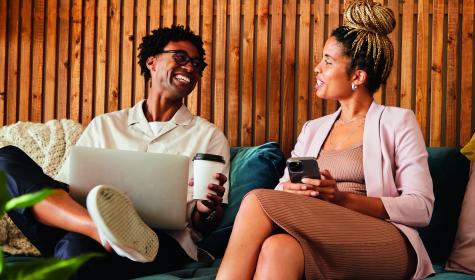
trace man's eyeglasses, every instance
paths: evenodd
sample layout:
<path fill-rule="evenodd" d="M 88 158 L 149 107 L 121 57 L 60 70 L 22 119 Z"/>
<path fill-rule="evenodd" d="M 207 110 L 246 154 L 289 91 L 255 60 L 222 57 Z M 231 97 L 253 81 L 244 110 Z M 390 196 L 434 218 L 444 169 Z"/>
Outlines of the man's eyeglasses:
<path fill-rule="evenodd" d="M 186 65 L 189 62 L 191 62 L 193 69 L 198 72 L 201 73 L 207 65 L 202 59 L 198 58 L 193 58 L 188 55 L 186 51 L 180 50 L 163 50 L 158 54 L 163 53 L 173 53 L 172 57 L 177 65 L 182 66 Z"/>

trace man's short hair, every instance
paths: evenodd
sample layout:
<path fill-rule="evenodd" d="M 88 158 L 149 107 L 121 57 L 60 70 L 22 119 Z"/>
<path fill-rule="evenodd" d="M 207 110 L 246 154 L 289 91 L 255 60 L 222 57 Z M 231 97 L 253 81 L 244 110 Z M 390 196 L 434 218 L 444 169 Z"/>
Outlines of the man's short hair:
<path fill-rule="evenodd" d="M 142 42 L 139 46 L 138 62 L 141 68 L 141 73 L 147 82 L 150 79 L 151 75 L 146 63 L 148 57 L 159 54 L 170 41 L 176 42 L 181 41 L 187 41 L 193 44 L 198 51 L 200 59 L 203 61 L 205 68 L 207 64 L 204 61 L 205 51 L 203 47 L 203 42 L 200 36 L 195 34 L 187 27 L 180 25 L 172 25 L 171 27 L 157 28 L 159 29 L 152 30 L 150 35 L 147 35 L 142 38 Z"/>

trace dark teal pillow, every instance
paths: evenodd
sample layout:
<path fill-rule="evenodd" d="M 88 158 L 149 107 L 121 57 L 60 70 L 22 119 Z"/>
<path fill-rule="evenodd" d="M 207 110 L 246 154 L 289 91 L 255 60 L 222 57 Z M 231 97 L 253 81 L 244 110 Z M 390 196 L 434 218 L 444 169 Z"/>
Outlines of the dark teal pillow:
<path fill-rule="evenodd" d="M 441 148 L 428 148 L 429 158 L 428 162 L 432 179 L 435 198 L 434 209 L 431 221 L 429 226 L 418 230 L 433 263 L 438 264 L 444 264 L 450 254 L 458 225 L 458 220 L 465 191 L 469 176 L 469 161 L 460 153 L 458 148 L 452 148 L 445 147 Z"/>
<path fill-rule="evenodd" d="M 235 217 L 238 211 L 243 197 L 250 191 L 257 188 L 274 188 L 277 184 L 280 177 L 282 177 L 285 166 L 285 158 L 277 142 L 269 142 L 259 146 L 249 147 L 235 147 L 231 148 L 230 188 L 229 198 L 228 196 L 229 203 L 225 211 L 223 219 L 215 231 L 208 235 L 205 239 L 200 242 L 199 246 L 218 257 L 223 255 L 231 232 Z"/>

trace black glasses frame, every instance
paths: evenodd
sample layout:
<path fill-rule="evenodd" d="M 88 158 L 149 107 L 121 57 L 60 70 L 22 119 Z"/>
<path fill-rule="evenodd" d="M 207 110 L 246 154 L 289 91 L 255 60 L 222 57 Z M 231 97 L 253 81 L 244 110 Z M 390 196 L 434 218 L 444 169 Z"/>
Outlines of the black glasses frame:
<path fill-rule="evenodd" d="M 165 53 L 172 53 L 173 55 L 172 57 L 177 65 L 182 66 L 186 65 L 190 61 L 194 70 L 199 72 L 200 73 L 204 70 L 207 65 L 201 58 L 194 58 L 190 57 L 186 51 L 180 50 L 163 50 L 158 53 L 158 54 Z M 178 54 L 183 55 L 185 59 L 183 60 L 178 59 L 177 53 Z"/>

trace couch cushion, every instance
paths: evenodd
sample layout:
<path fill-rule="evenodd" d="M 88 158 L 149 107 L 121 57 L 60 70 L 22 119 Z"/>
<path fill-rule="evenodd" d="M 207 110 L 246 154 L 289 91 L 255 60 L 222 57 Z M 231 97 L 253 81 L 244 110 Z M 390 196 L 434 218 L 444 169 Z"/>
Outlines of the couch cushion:
<path fill-rule="evenodd" d="M 270 142 L 254 147 L 231 147 L 230 191 L 229 196 L 229 203 L 226 209 L 222 222 L 218 225 L 217 229 L 200 242 L 199 246 L 217 257 L 223 256 L 235 218 L 242 200 L 246 193 L 257 188 L 274 188 L 283 173 L 285 166 L 285 158 L 280 148 L 278 143 Z"/>
<path fill-rule="evenodd" d="M 453 248 L 450 257 L 446 264 L 446 270 L 463 272 L 475 275 L 475 133 L 470 142 L 462 149 L 462 153 L 470 159 L 472 160 L 469 180 L 465 194 L 459 221 L 459 224 Z"/>
<path fill-rule="evenodd" d="M 428 148 L 429 158 L 429 165 L 430 171 L 433 181 L 435 200 L 433 215 L 429 226 L 418 230 L 433 263 L 438 264 L 444 264 L 450 253 L 457 228 L 458 220 L 463 199 L 468 179 L 469 169 L 469 161 L 461 154 L 457 148 Z"/>

